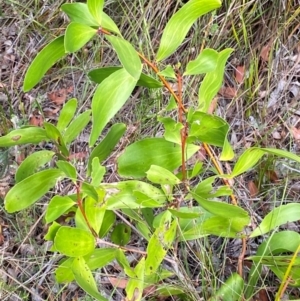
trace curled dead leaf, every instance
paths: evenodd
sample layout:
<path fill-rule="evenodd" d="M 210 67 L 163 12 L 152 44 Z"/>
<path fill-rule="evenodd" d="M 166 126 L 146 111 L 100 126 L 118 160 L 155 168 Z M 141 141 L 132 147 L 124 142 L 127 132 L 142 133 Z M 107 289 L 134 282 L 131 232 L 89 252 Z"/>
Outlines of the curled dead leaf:
<path fill-rule="evenodd" d="M 48 93 L 47 95 L 49 100 L 58 105 L 60 105 L 64 103 L 67 97 L 67 90 L 64 88 Z"/>
<path fill-rule="evenodd" d="M 125 279 L 113 277 L 108 277 L 109 280 L 112 286 L 117 287 L 123 289 L 125 289 L 127 285 L 128 281 L 128 279 Z"/>
<path fill-rule="evenodd" d="M 268 62 L 271 48 L 271 43 L 268 44 L 262 47 L 260 54 L 260 58 L 265 62 Z"/>
<path fill-rule="evenodd" d="M 298 129 L 295 127 L 291 127 L 290 130 L 292 135 L 295 140 L 300 140 L 300 129 Z"/>
<path fill-rule="evenodd" d="M 237 91 L 235 87 L 225 86 L 224 86 L 219 90 L 219 94 L 225 98 L 231 99 L 232 98 L 236 97 L 237 95 Z"/>
<path fill-rule="evenodd" d="M 253 182 L 255 181 L 249 181 L 248 184 L 248 188 L 250 195 L 251 198 L 255 198 L 259 193 L 259 191 L 257 185 Z"/>
<path fill-rule="evenodd" d="M 245 66 L 237 66 L 236 70 L 235 71 L 235 78 L 237 83 L 241 84 L 244 80 Z"/>

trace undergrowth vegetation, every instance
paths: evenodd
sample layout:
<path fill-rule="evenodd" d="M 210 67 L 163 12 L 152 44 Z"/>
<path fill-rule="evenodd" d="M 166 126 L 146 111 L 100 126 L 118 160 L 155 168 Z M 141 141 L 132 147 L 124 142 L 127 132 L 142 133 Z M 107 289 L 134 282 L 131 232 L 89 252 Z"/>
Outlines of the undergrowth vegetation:
<path fill-rule="evenodd" d="M 82 289 L 79 297 L 88 301 L 88 295 L 97 300 L 284 300 L 297 300 L 300 283 L 299 257 L 300 241 L 297 225 L 300 213 L 300 206 L 287 190 L 288 181 L 298 170 L 300 159 L 291 146 L 265 142 L 270 135 L 277 141 L 284 136 L 285 126 L 296 140 L 299 130 L 281 118 L 281 127 L 261 123 L 274 107 L 281 107 L 273 101 L 283 89 L 274 88 L 265 107 L 257 100 L 271 84 L 272 55 L 281 51 L 281 45 L 291 41 L 296 29 L 289 29 L 300 14 L 290 1 L 285 4 L 285 11 L 278 2 L 277 15 L 282 14 L 273 27 L 289 35 L 285 42 L 269 28 L 258 27 L 260 20 L 269 20 L 277 7 L 258 1 L 244 4 L 234 1 L 204 0 L 175 1 L 160 8 L 154 1 L 133 3 L 97 0 L 61 4 L 60 9 L 44 11 L 35 3 L 39 17 L 24 29 L 30 31 L 36 26 L 46 33 L 48 22 L 57 22 L 21 78 L 23 92 L 30 98 L 30 91 L 47 84 L 44 78 L 54 81 L 62 77 L 73 78 L 63 88 L 54 87 L 47 97 L 57 106 L 43 110 L 36 94 L 32 114 L 28 116 L 24 107 L 19 105 L 21 118 L 13 115 L 7 86 L 1 85 L 9 105 L 0 107 L 3 121 L 0 140 L 4 163 L 14 153 L 13 183 L 4 194 L 5 229 L 16 214 L 16 230 L 22 243 L 13 251 L 18 254 L 25 242 L 32 248 L 45 248 L 42 254 L 34 259 L 44 273 L 33 286 L 31 277 L 22 283 L 10 272 L 3 271 L 2 290 L 15 292 L 14 284 L 6 279 L 15 279 L 21 290 L 18 298 L 37 300 L 64 300 L 78 297 L 78 287 Z M 44 222 L 38 239 L 31 238 L 32 226 Z M 265 34 L 262 47 L 254 46 L 259 30 Z M 249 202 L 245 198 L 242 178 L 248 177 Z M 226 72 L 226 64 L 234 58 L 236 67 Z M 42 284 L 46 276 L 56 281 L 43 288 Z M 263 71 L 264 79 L 259 78 L 260 70 L 268 64 L 270 68 Z M 220 102 L 232 99 L 230 104 L 222 108 Z M 31 17 L 25 6 L 20 8 L 27 17 Z M 35 251 L 30 248 L 27 252 L 33 258 Z M 233 115 L 241 114 L 239 124 Z M 243 119 L 253 124 L 246 128 Z M 0 231 L 1 243 L 6 237 Z M 12 264 L 3 260 L 6 268 Z M 240 99 L 244 100 L 235 112 Z M 260 134 L 249 134 L 250 129 Z M 272 204 L 262 204 L 267 199 Z"/>

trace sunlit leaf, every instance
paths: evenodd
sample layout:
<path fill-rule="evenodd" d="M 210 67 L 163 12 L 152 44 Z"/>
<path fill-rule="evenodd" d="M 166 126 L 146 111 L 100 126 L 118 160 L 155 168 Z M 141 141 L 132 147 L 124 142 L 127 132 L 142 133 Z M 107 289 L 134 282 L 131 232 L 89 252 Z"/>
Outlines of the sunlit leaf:
<path fill-rule="evenodd" d="M 131 229 L 127 224 L 123 223 L 120 223 L 116 225 L 111 234 L 111 241 L 116 244 L 122 246 L 126 245 L 130 240 L 131 236 Z"/>
<path fill-rule="evenodd" d="M 64 172 L 66 176 L 74 181 L 76 180 L 77 176 L 77 172 L 75 167 L 70 163 L 66 161 L 62 161 L 60 160 L 56 162 L 57 167 L 63 172 Z"/>
<path fill-rule="evenodd" d="M 141 259 L 135 267 L 134 272 L 136 276 L 135 278 L 131 278 L 128 282 L 125 290 L 127 295 L 127 298 L 130 300 L 140 301 L 143 295 L 144 283 L 145 259 L 143 256 Z"/>
<path fill-rule="evenodd" d="M 150 169 L 146 172 L 148 180 L 154 183 L 161 184 L 165 184 L 176 185 L 180 183 L 181 182 L 173 173 L 166 169 L 160 166 L 155 165 L 151 165 Z"/>
<path fill-rule="evenodd" d="M 71 121 L 75 114 L 77 106 L 77 99 L 73 98 L 69 100 L 68 100 L 66 104 L 65 104 L 60 112 L 60 113 L 56 127 L 60 132 L 64 131 Z"/>
<path fill-rule="evenodd" d="M 168 22 L 164 30 L 159 47 L 156 60 L 160 61 L 166 58 L 172 54 L 180 45 L 183 41 L 188 32 L 195 21 L 201 16 L 221 6 L 221 1 L 217 0 L 190 0 L 178 11 L 174 14 Z"/>
<path fill-rule="evenodd" d="M 92 129 L 89 142 L 90 146 L 94 145 L 100 134 L 106 125 L 110 120 L 121 108 L 125 103 L 129 97 L 135 86 L 137 81 L 124 69 L 122 69 L 113 73 L 102 82 L 98 87 L 93 97 L 92 102 L 92 110 L 93 122 Z"/>
<path fill-rule="evenodd" d="M 49 191 L 56 183 L 59 178 L 64 176 L 64 173 L 57 169 L 47 169 L 34 174 L 28 177 L 14 185 L 5 196 L 5 209 L 10 213 L 16 212 L 26 208 L 33 204 Z"/>
<path fill-rule="evenodd" d="M 23 87 L 23 91 L 26 92 L 32 89 L 42 78 L 51 67 L 60 59 L 66 54 L 64 44 L 64 36 L 60 36 L 51 42 L 40 51 L 31 63 L 29 67 L 26 72 Z"/>
<path fill-rule="evenodd" d="M 96 21 L 97 21 L 100 26 L 102 22 L 102 14 L 103 10 L 104 0 L 87 0 L 87 4 L 89 11 Z"/>

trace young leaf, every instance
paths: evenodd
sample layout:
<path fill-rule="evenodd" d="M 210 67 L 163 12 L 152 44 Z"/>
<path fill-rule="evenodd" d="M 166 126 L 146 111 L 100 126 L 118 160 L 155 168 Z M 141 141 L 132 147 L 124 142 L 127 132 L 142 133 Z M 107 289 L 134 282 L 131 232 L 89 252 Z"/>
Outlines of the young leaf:
<path fill-rule="evenodd" d="M 131 235 L 131 229 L 128 225 L 123 223 L 118 223 L 120 224 L 117 224 L 111 234 L 111 241 L 116 244 L 122 246 L 126 245 L 130 241 Z"/>
<path fill-rule="evenodd" d="M 106 171 L 105 167 L 100 165 L 99 159 L 98 157 L 94 157 L 92 162 L 92 166 L 91 179 L 92 177 L 91 185 L 95 186 L 93 187 L 98 187 L 102 181 Z"/>
<path fill-rule="evenodd" d="M 72 181 L 76 181 L 77 175 L 76 168 L 70 163 L 66 161 L 62 161 L 60 160 L 56 162 L 57 167 L 63 172 L 65 173 L 66 177 L 70 178 Z"/>
<path fill-rule="evenodd" d="M 147 248 L 147 257 L 145 263 L 145 275 L 150 275 L 156 272 L 165 256 L 168 250 L 171 246 L 175 238 L 177 226 L 176 220 L 172 221 L 168 218 L 163 218 L 160 225 L 156 230 L 150 239 Z"/>
<path fill-rule="evenodd" d="M 30 65 L 25 75 L 23 87 L 23 91 L 26 92 L 32 89 L 41 79 L 50 68 L 60 59 L 65 55 L 64 40 L 64 36 L 60 36 L 51 42 L 40 51 Z"/>
<path fill-rule="evenodd" d="M 243 299 L 243 295 L 244 281 L 242 277 L 238 274 L 237 273 L 233 273 L 226 281 L 221 287 L 218 291 L 210 300 L 213 301 L 225 300 L 228 301 L 239 301 Z"/>
<path fill-rule="evenodd" d="M 114 67 L 108 67 L 98 68 L 90 71 L 88 74 L 91 80 L 99 84 L 107 77 L 114 72 L 119 70 L 123 68 L 124 67 L 118 67 L 112 66 Z M 141 86 L 154 89 L 155 88 L 160 88 L 164 85 L 163 84 L 155 79 L 141 72 L 139 80 L 137 82 L 136 86 Z"/>
<path fill-rule="evenodd" d="M 125 124 L 121 123 L 115 123 L 117 124 L 113 124 L 108 133 L 105 137 L 93 150 L 89 158 L 88 165 L 88 174 L 90 174 L 91 170 L 91 165 L 94 158 L 98 158 L 99 162 L 101 162 L 107 158 L 110 155 L 114 148 L 120 140 L 126 130 L 126 128 Z"/>
<path fill-rule="evenodd" d="M 102 205 L 101 207 L 101 203 L 104 200 L 101 200 L 97 201 L 90 197 L 85 198 L 85 210 L 86 216 L 91 226 L 95 231 L 97 233 L 99 232 L 105 215 L 106 209 L 106 207 Z"/>
<path fill-rule="evenodd" d="M 172 54 L 180 45 L 183 41 L 188 32 L 195 21 L 201 16 L 221 6 L 221 0 L 190 0 L 178 11 L 173 15 L 167 24 L 164 30 L 159 47 L 156 60 L 160 61 L 166 58 Z"/>
<path fill-rule="evenodd" d="M 136 51 L 133 47 L 129 42 L 122 38 L 111 35 L 107 35 L 106 38 L 112 45 L 117 54 L 120 61 L 123 66 L 130 75 L 137 81 L 139 80 L 141 74 L 142 66 L 141 61 Z"/>
<path fill-rule="evenodd" d="M 164 184 L 175 185 L 180 184 L 181 181 L 171 172 L 168 170 L 160 166 L 155 165 L 151 165 L 150 169 L 146 172 L 147 176 L 147 179 L 152 182 L 158 184 Z"/>
<path fill-rule="evenodd" d="M 70 144 L 80 133 L 86 126 L 89 122 L 91 118 L 91 110 L 88 110 L 82 113 L 73 120 L 68 127 L 63 135 L 64 140 L 66 144 Z"/>
<path fill-rule="evenodd" d="M 167 65 L 167 67 L 163 70 L 159 72 L 159 74 L 167 78 L 171 78 L 176 79 L 176 75 L 174 69 L 170 66 L 172 65 Z"/>
<path fill-rule="evenodd" d="M 61 253 L 67 256 L 72 257 L 84 256 L 94 251 L 95 247 L 95 240 L 92 234 L 89 232 L 81 229 L 63 226 L 58 231 L 55 237 L 54 242 L 55 248 Z"/>
<path fill-rule="evenodd" d="M 296 203 L 289 203 L 291 204 L 281 205 L 274 209 L 264 217 L 262 221 L 258 227 L 251 233 L 250 237 L 255 237 L 269 232 L 275 228 L 288 222 L 293 222 L 299 220 L 300 210 L 300 204 Z"/>
<path fill-rule="evenodd" d="M 218 92 L 222 84 L 223 80 L 224 73 L 226 61 L 234 49 L 225 49 L 219 53 L 218 58 L 217 65 L 214 71 L 210 72 L 207 73 L 204 78 L 199 89 L 199 107 L 201 111 L 206 113 L 208 110 L 213 99 Z"/>
<path fill-rule="evenodd" d="M 143 140 L 135 142 L 126 148 L 124 152 L 118 159 L 118 171 L 121 176 L 125 177 L 129 177 L 138 178 L 145 177 L 147 172 L 153 164 L 160 166 L 170 171 L 173 171 L 181 165 L 181 146 L 165 140 L 161 138 L 148 138 Z M 189 159 L 193 154 L 199 150 L 199 146 L 193 145 L 187 145 L 187 159 Z"/>
<path fill-rule="evenodd" d="M 116 219 L 116 216 L 114 212 L 110 210 L 106 210 L 104 216 L 100 231 L 99 233 L 99 237 L 101 238 L 105 236 L 114 224 Z"/>
<path fill-rule="evenodd" d="M 198 56 L 195 60 L 190 61 L 187 65 L 186 70 L 183 75 L 194 75 L 211 72 L 216 68 L 218 59 L 218 52 L 212 49 L 204 49 Z"/>
<path fill-rule="evenodd" d="M 72 265 L 75 258 L 66 258 L 68 259 L 63 259 L 63 261 L 61 261 L 59 265 L 55 271 L 55 278 L 58 283 L 68 283 L 73 281 L 74 279 L 74 275 L 72 269 Z"/>
<path fill-rule="evenodd" d="M 72 98 L 64 105 L 60 113 L 56 127 L 60 132 L 64 131 L 74 117 L 76 111 L 77 105 L 77 99 L 73 98 Z"/>
<path fill-rule="evenodd" d="M 65 51 L 68 52 L 72 53 L 77 51 L 81 48 L 97 33 L 97 29 L 95 29 L 83 24 L 72 22 L 68 25 L 68 26 L 65 33 L 65 39 L 64 43 L 65 47 Z"/>
<path fill-rule="evenodd" d="M 102 22 L 102 14 L 103 10 L 104 0 L 87 0 L 87 4 L 89 11 L 96 21 L 97 21 L 100 26 Z"/>
<path fill-rule="evenodd" d="M 5 208 L 7 212 L 12 213 L 24 209 L 28 207 L 34 203 L 44 195 L 53 187 L 54 187 L 58 179 L 59 178 L 64 176 L 64 173 L 57 169 L 48 169 L 43 171 L 36 173 L 28 177 L 14 185 L 9 191 L 6 195 L 5 200 Z"/>
<path fill-rule="evenodd" d="M 84 259 L 85 258 L 79 257 L 75 258 L 74 259 L 72 265 L 72 269 L 76 281 L 81 288 L 91 296 L 100 301 L 109 301 L 103 297 L 99 292 L 97 288 L 97 285 L 94 278 L 93 277 L 92 273 Z"/>
<path fill-rule="evenodd" d="M 93 146 L 98 138 L 98 137 L 106 125 L 110 120 L 121 108 L 129 97 L 135 86 L 137 81 L 124 69 L 122 69 L 113 73 L 102 82 L 98 87 L 93 97 L 92 102 L 92 109 L 93 123 L 92 128 L 89 145 Z"/>
<path fill-rule="evenodd" d="M 45 217 L 46 223 L 49 223 L 55 220 L 63 214 L 69 209 L 77 203 L 67 196 L 61 196 L 55 195 L 51 200 L 47 208 Z"/>
<path fill-rule="evenodd" d="M 15 177 L 16 183 L 21 181 L 38 171 L 38 169 L 50 161 L 55 154 L 53 151 L 41 150 L 43 151 L 38 151 L 33 153 L 26 158 L 21 164 L 18 169 L 15 175 Z"/>
<path fill-rule="evenodd" d="M 74 22 L 87 25 L 88 26 L 99 27 L 99 25 L 105 29 L 109 30 L 121 36 L 121 34 L 118 28 L 114 22 L 106 13 L 102 12 L 102 24 L 99 24 L 94 18 L 90 12 L 86 3 L 68 3 L 62 5 L 61 8 L 68 16 L 72 22 Z"/>
<path fill-rule="evenodd" d="M 49 140 L 45 130 L 39 127 L 33 127 L 35 126 L 31 127 L 28 127 L 14 130 L 7 134 L 7 135 L 0 137 L 0 147 L 9 147 L 18 145 L 23 144 L 31 143 L 32 144 L 37 144 L 43 141 L 44 140 Z"/>
<path fill-rule="evenodd" d="M 165 129 L 164 134 L 164 138 L 168 141 L 173 142 L 179 144 L 181 144 L 181 131 L 183 128 L 184 127 L 182 123 L 178 122 L 176 122 L 173 118 L 169 117 L 160 117 L 160 116 L 156 119 L 163 124 Z"/>
<path fill-rule="evenodd" d="M 60 224 L 54 221 L 50 226 L 48 229 L 48 230 L 45 236 L 44 235 L 44 239 L 50 241 L 54 241 L 55 236 L 58 230 L 61 226 Z"/>

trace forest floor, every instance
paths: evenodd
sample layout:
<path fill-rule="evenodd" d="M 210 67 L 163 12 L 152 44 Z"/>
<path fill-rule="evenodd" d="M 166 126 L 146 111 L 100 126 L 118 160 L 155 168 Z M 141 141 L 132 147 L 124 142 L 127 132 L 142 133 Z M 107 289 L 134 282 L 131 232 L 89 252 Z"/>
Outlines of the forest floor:
<path fill-rule="evenodd" d="M 300 152 L 300 1 L 279 0 L 235 1 L 224 0 L 222 7 L 213 15 L 207 15 L 196 22 L 179 51 L 168 60 L 165 64 L 185 64 L 205 47 L 221 50 L 228 47 L 235 49 L 227 64 L 223 85 L 218 94 L 213 111 L 230 123 L 230 142 L 235 152 L 240 153 L 251 146 L 273 147 L 290 151 L 296 154 Z M 116 64 L 116 55 L 109 49 L 103 53 L 100 42 L 90 41 L 83 50 L 66 58 L 49 71 L 42 81 L 31 91 L 24 93 L 22 89 L 25 72 L 35 56 L 47 43 L 64 32 L 68 20 L 59 8 L 63 1 L 3 0 L 0 5 L 0 136 L 4 135 L 13 128 L 28 124 L 39 126 L 43 120 L 56 120 L 63 105 L 67 99 L 74 97 L 78 99 L 81 112 L 89 107 L 95 86 L 86 76 L 89 69 L 109 64 Z M 38 301 L 45 300 L 92 300 L 73 284 L 63 287 L 55 283 L 52 275 L 56 262 L 43 236 L 46 230 L 40 208 L 35 207 L 10 216 L 5 212 L 3 200 L 8 190 L 14 183 L 15 168 L 35 149 L 28 147 L 0 149 L 0 299 L 9 301 L 26 300 Z M 146 0 L 107 0 L 104 9 L 116 22 L 125 38 L 135 45 L 148 57 L 153 58 L 160 36 L 167 21 L 180 6 L 180 1 Z M 283 168 L 283 163 L 268 157 L 249 173 L 238 179 L 235 194 L 262 218 L 273 207 L 275 202 L 285 199 L 298 201 L 300 193 L 299 166 Z M 131 141 L 147 136 L 155 135 L 159 130 L 155 116 L 161 109 L 166 100 L 163 93 L 149 92 L 140 89 L 131 98 L 125 108 L 115 116 L 113 121 L 124 122 L 135 132 L 130 137 Z M 210 259 L 219 261 L 218 273 L 213 274 L 220 278 L 229 274 L 236 265 L 241 246 L 234 241 L 224 239 L 220 244 L 223 256 Z M 254 300 L 272 301 L 279 284 L 274 275 L 269 274 Z M 195 81 L 184 82 L 184 94 L 192 103 L 199 83 Z M 77 154 L 88 152 L 87 137 L 83 132 L 76 147 Z M 299 291 L 290 289 L 289 294 L 299 298 Z M 174 297 L 157 297 L 157 300 L 179 300 Z M 118 283 L 120 293 L 116 300 L 122 300 L 122 285 Z M 113 281 L 107 277 L 107 287 L 112 289 Z M 190 267 L 196 259 L 186 256 Z M 192 282 L 196 281 L 195 273 L 189 273 Z M 252 248 L 256 249 L 258 242 L 254 242 Z M 298 229 L 298 224 L 293 224 L 294 229 Z M 175 283 L 179 286 L 184 283 Z"/>

